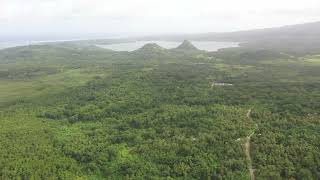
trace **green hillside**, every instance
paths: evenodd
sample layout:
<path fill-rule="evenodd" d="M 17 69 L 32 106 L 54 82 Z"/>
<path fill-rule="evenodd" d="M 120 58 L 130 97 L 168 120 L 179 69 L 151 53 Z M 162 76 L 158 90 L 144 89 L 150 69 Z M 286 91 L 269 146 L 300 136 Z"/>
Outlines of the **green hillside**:
<path fill-rule="evenodd" d="M 9 48 L 0 51 L 0 179 L 245 179 L 250 179 L 250 169 L 256 179 L 318 179 L 320 175 L 320 114 L 320 56 L 312 54 L 301 57 L 274 49 L 270 50 L 261 50 L 245 48 L 224 49 L 214 53 L 197 50 L 190 42 L 186 41 L 176 50 L 167 50 L 155 44 L 149 44 L 136 51 L 130 52 L 116 52 L 92 46 L 67 43 Z"/>

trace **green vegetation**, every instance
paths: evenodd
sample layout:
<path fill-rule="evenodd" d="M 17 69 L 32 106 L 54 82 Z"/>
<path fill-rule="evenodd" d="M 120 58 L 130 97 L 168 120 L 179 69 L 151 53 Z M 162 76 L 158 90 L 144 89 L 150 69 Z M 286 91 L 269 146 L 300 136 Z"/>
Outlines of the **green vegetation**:
<path fill-rule="evenodd" d="M 0 51 L 0 179 L 250 179 L 247 158 L 245 152 L 245 138 L 254 132 L 251 138 L 251 157 L 256 179 L 318 179 L 320 175 L 320 114 L 320 85 L 319 56 L 296 57 L 276 51 L 251 50 L 240 48 L 222 50 L 218 52 L 210 53 L 194 49 L 190 51 L 190 44 L 185 42 L 188 48 L 166 50 L 152 43 L 134 52 L 115 52 L 85 45 L 59 44 L 11 48 Z M 212 86 L 213 82 L 233 84 L 231 86 Z M 247 114 L 249 109 L 253 109 L 251 114 Z"/>

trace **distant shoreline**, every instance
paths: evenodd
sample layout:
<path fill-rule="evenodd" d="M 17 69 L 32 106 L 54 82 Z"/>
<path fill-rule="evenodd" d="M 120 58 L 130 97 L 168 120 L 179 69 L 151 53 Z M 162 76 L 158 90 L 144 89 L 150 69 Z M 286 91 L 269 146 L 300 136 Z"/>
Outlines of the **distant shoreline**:
<path fill-rule="evenodd" d="M 35 45 L 44 43 L 48 43 L 63 42 L 81 41 L 91 40 L 93 39 L 62 39 L 60 40 L 42 40 L 36 41 L 29 40 L 31 41 L 26 40 L 16 41 L 5 41 L 1 42 L 0 40 L 0 49 L 4 49 L 9 48 L 21 46 Z"/>
<path fill-rule="evenodd" d="M 150 42 L 148 41 L 143 41 L 130 39 L 118 38 L 119 39 L 112 37 L 114 38 L 94 39 L 71 39 L 51 40 L 27 41 L 22 41 L 24 40 L 18 41 L 7 41 L 1 42 L 0 40 L 0 50 L 4 49 L 17 47 L 22 46 L 36 45 L 40 45 L 52 43 L 67 42 L 75 42 L 75 43 L 83 41 L 84 44 L 88 44 L 97 45 L 100 47 L 108 49 L 108 47 L 112 47 L 111 49 L 116 51 L 120 51 L 122 49 L 117 49 L 119 45 L 126 44 L 138 43 L 145 42 Z M 208 50 L 215 51 L 219 49 L 231 47 L 239 47 L 241 43 L 237 42 L 233 42 L 215 41 L 194 41 L 192 42 L 215 43 L 227 43 L 228 45 L 213 49 L 208 49 L 204 48 L 203 50 Z M 171 47 L 169 46 L 169 48 L 173 48 L 175 46 L 179 45 L 180 41 L 154 41 L 155 42 L 170 42 L 174 44 L 176 44 L 175 45 Z M 128 51 L 132 51 L 141 47 L 145 44 L 144 43 L 140 45 L 132 49 L 130 47 Z M 105 43 L 107 44 L 102 43 L 101 42 L 105 41 L 109 43 Z M 114 45 L 117 48 L 113 49 L 113 47 Z M 124 49 L 125 51 L 128 49 Z M 159 44 L 162 45 L 164 44 Z"/>

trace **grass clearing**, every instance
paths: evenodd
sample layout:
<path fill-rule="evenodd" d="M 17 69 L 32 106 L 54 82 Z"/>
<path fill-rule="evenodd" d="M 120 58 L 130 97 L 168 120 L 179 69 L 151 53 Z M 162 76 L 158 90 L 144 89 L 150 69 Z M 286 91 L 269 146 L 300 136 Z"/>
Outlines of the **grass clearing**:
<path fill-rule="evenodd" d="M 56 74 L 46 76 L 42 76 L 38 78 L 23 80 L 0 80 L 0 105 L 6 103 L 18 100 L 32 98 L 36 96 L 56 93 L 70 87 L 74 87 L 83 85 L 90 80 L 97 76 L 101 76 L 105 75 L 100 72 L 91 71 L 87 71 L 83 69 L 75 69 L 71 70 L 67 70 L 63 72 Z"/>

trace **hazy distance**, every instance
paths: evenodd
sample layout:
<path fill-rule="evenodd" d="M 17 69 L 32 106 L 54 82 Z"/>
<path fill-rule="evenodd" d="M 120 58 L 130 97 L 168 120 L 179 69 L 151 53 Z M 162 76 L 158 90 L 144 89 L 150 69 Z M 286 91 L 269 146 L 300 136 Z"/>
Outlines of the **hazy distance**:
<path fill-rule="evenodd" d="M 98 0 L 0 0 L 0 39 L 8 38 L 18 39 L 27 38 L 43 40 L 56 39 L 76 39 L 135 36 L 159 34 L 182 33 L 196 33 L 233 31 L 271 27 L 293 24 L 298 24 L 320 20 L 320 0 L 307 0 L 303 1 L 297 0 L 270 0 L 266 1 L 246 0 L 239 1 L 229 0 L 219 1 L 221 0 L 107 0 L 109 1 Z"/>

